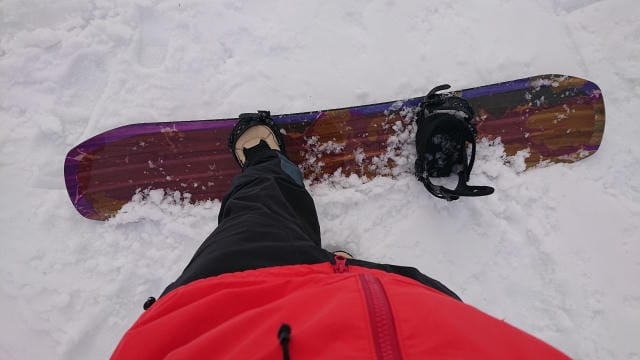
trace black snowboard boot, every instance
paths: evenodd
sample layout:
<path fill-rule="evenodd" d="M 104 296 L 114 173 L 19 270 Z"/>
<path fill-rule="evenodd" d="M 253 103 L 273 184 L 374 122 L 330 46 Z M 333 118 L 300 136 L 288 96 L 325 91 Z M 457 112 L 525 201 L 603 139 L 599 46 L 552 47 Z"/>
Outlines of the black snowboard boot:
<path fill-rule="evenodd" d="M 259 144 L 262 140 L 272 149 L 277 150 L 284 154 L 285 150 L 284 140 L 279 128 L 271 118 L 269 111 L 259 111 L 256 113 L 244 113 L 239 115 L 239 119 L 232 130 L 228 141 L 228 145 L 233 154 L 236 161 L 243 168 L 246 162 L 246 156 L 243 150 L 251 148 Z"/>

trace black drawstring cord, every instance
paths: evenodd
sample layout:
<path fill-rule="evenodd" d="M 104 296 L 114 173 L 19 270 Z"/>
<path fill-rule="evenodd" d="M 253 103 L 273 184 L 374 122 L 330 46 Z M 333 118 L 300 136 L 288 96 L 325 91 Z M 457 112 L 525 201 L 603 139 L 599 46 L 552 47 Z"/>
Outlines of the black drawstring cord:
<path fill-rule="evenodd" d="M 283 351 L 283 360 L 290 360 L 289 348 L 289 344 L 291 335 L 291 328 L 289 324 L 283 323 L 280 328 L 278 332 L 278 338 Z"/>

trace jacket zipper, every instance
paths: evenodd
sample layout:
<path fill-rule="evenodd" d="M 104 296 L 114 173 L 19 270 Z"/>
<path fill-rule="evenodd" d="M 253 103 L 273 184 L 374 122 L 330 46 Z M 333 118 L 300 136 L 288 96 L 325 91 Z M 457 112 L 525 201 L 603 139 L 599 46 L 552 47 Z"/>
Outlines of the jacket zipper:
<path fill-rule="evenodd" d="M 367 273 L 360 273 L 358 276 L 363 289 L 373 337 L 377 360 L 398 360 L 402 359 L 398 337 L 389 300 L 382 284 L 379 279 Z M 349 270 L 346 264 L 346 258 L 336 255 L 333 267 L 335 273 L 345 273 Z"/>

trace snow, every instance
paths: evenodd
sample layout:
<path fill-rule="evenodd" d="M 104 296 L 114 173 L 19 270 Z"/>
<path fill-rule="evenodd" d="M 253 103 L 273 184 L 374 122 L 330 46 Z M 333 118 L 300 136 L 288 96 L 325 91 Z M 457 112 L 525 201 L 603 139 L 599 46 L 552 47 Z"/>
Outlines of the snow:
<path fill-rule="evenodd" d="M 471 183 L 496 186 L 495 195 L 449 203 L 433 198 L 409 175 L 363 182 L 353 177 L 312 186 L 326 248 L 342 248 L 363 259 L 414 266 L 451 287 L 468 303 L 529 332 L 580 359 L 640 359 L 640 305 L 640 243 L 640 124 L 636 116 L 640 103 L 640 8 L 635 0 L 343 1 L 271 1 L 62 0 L 53 2 L 6 0 L 0 3 L 0 185 L 2 200 L 0 213 L 0 359 L 96 359 L 108 357 L 122 335 L 141 312 L 146 296 L 157 295 L 178 275 L 202 240 L 216 227 L 219 201 L 185 206 L 180 197 L 142 196 L 109 223 L 86 220 L 76 213 L 66 195 L 61 167 L 67 150 L 88 137 L 117 126 L 139 122 L 232 117 L 242 112 L 267 109 L 277 114 L 417 97 L 441 82 L 461 88 L 546 73 L 570 74 L 590 79 L 601 85 L 607 108 L 607 125 L 602 148 L 593 156 L 571 165 L 556 165 L 521 173 L 524 153 L 510 160 L 515 168 L 503 166 L 499 145 L 480 144 Z"/>

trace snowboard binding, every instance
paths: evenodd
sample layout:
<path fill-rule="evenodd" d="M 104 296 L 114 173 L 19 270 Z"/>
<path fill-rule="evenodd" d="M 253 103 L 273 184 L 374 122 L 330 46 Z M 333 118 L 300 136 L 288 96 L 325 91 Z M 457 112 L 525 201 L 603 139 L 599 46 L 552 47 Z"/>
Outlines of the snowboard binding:
<path fill-rule="evenodd" d="M 456 200 L 463 196 L 468 197 L 485 196 L 494 193 L 494 188 L 487 186 L 472 186 L 467 184 L 475 159 L 477 130 L 471 122 L 474 116 L 474 110 L 465 99 L 448 94 L 438 93 L 440 91 L 449 89 L 450 85 L 445 84 L 433 88 L 421 103 L 417 120 L 416 148 L 417 156 L 415 163 L 415 174 L 418 179 L 433 196 L 450 201 Z M 455 189 L 450 189 L 440 185 L 434 185 L 430 178 L 435 177 L 448 177 L 453 173 L 458 174 L 458 182 Z M 467 156 L 467 143 L 471 144 L 471 154 Z"/>

